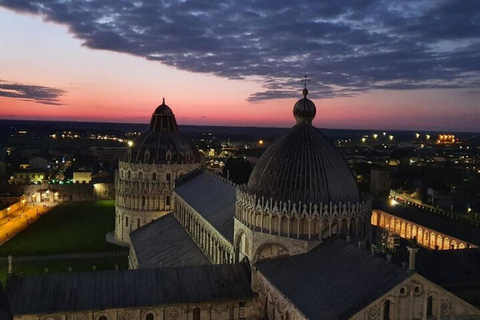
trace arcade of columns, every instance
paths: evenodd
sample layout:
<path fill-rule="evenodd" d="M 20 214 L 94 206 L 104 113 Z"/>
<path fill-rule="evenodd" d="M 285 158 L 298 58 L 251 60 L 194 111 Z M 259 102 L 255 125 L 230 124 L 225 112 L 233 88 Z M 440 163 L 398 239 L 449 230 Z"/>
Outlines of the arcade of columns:
<path fill-rule="evenodd" d="M 373 225 L 394 233 L 402 238 L 406 239 L 417 238 L 417 243 L 427 248 L 440 250 L 459 249 L 463 249 L 471 247 L 476 247 L 462 240 L 415 223 L 390 214 L 380 210 L 373 210 L 371 220 L 371 224 Z"/>
<path fill-rule="evenodd" d="M 212 263 L 216 264 L 233 263 L 235 255 L 233 245 L 216 230 L 198 213 L 184 200 L 176 194 L 174 192 L 175 204 L 175 210 L 174 214 L 177 219 L 204 253 L 208 257 Z"/>
<path fill-rule="evenodd" d="M 275 202 L 261 197 L 257 197 L 239 188 L 237 191 L 237 202 L 235 218 L 244 224 L 245 226 L 254 231 L 277 235 L 284 237 L 311 240 L 317 240 L 337 234 L 356 236 L 363 235 L 366 233 L 364 221 L 368 221 L 369 207 L 369 202 L 346 203 L 312 204 L 307 204 L 288 202 Z"/>

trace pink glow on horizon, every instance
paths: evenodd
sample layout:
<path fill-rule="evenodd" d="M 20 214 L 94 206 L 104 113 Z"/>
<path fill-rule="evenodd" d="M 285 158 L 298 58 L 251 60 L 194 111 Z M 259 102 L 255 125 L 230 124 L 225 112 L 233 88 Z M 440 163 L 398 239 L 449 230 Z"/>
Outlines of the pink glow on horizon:
<path fill-rule="evenodd" d="M 298 98 L 272 100 L 256 103 L 246 101 L 250 94 L 264 90 L 261 84 L 253 81 L 229 80 L 209 75 L 192 73 L 171 68 L 156 62 L 117 53 L 87 49 L 62 26 L 42 22 L 41 18 L 16 14 L 0 8 L 0 80 L 17 83 L 58 88 L 66 91 L 57 101 L 63 105 L 49 105 L 0 96 L 0 119 L 9 119 L 148 123 L 152 113 L 165 96 L 167 104 L 174 110 L 178 124 L 289 127 L 295 124 L 291 109 Z M 464 90 L 443 90 L 389 91 L 373 91 L 348 98 L 312 99 L 318 108 L 314 126 L 327 128 L 431 130 L 479 131 L 480 113 L 478 106 L 478 94 L 469 94 Z M 16 33 L 1 32 L 1 30 L 17 30 Z M 301 85 L 299 81 L 298 96 L 301 99 Z"/>

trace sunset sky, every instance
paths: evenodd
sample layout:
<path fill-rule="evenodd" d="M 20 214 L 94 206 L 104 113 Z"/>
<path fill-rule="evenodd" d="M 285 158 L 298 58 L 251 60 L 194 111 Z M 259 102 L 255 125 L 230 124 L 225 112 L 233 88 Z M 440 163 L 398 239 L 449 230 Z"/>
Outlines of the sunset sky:
<path fill-rule="evenodd" d="M 83 0 L 0 0 L 0 119 L 27 119 L 146 123 L 164 96 L 180 124 L 288 127 L 293 125 L 292 106 L 301 96 L 301 78 L 306 72 L 310 77 L 309 96 L 317 106 L 316 127 L 334 128 L 480 131 L 480 3 L 475 0 L 401 0 L 283 1 L 279 0 L 211 1 Z"/>

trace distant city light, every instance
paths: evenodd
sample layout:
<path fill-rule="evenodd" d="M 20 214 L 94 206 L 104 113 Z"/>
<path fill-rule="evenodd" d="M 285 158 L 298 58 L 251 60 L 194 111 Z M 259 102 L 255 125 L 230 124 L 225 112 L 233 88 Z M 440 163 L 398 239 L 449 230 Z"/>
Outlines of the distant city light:
<path fill-rule="evenodd" d="M 361 139 L 362 143 L 365 143 L 366 142 L 366 138 L 364 137 Z"/>
<path fill-rule="evenodd" d="M 392 207 L 398 204 L 398 203 L 395 199 L 391 198 L 393 199 L 390 199 L 390 204 Z"/>
<path fill-rule="evenodd" d="M 132 147 L 133 145 L 133 141 L 128 141 L 127 143 L 129 147 Z"/>
<path fill-rule="evenodd" d="M 383 136 L 386 136 L 386 132 L 383 132 Z"/>
<path fill-rule="evenodd" d="M 420 136 L 420 135 L 421 134 L 417 133 L 415 135 L 417 140 Z"/>
<path fill-rule="evenodd" d="M 430 135 L 428 134 L 426 134 L 426 139 L 429 140 L 430 139 Z"/>
<path fill-rule="evenodd" d="M 377 133 L 374 133 L 373 136 L 374 139 L 377 139 L 378 135 Z"/>
<path fill-rule="evenodd" d="M 394 138 L 393 134 L 392 136 L 391 134 L 389 137 L 389 141 L 390 139 L 392 141 Z"/>
<path fill-rule="evenodd" d="M 264 143 L 264 141 L 262 140 L 260 140 L 258 141 L 259 145 L 263 145 Z"/>

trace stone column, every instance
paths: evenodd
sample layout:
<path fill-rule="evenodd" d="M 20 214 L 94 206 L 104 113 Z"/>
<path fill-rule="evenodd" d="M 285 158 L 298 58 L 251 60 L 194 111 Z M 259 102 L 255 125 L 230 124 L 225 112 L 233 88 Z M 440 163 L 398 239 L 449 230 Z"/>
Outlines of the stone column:
<path fill-rule="evenodd" d="M 413 272 L 415 271 L 415 267 L 416 253 L 420 250 L 417 248 L 411 247 L 407 247 L 407 249 L 409 252 L 409 272 Z"/>

